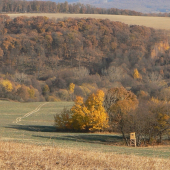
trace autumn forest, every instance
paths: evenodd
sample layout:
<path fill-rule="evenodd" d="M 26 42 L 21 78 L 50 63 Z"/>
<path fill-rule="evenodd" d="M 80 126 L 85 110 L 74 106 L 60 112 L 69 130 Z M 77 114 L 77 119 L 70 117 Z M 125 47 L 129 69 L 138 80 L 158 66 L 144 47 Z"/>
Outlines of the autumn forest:
<path fill-rule="evenodd" d="M 56 20 L 45 17 L 31 17 L 33 18 L 22 17 L 11 19 L 7 16 L 1 14 L 0 19 L 0 32 L 1 36 L 0 51 L 0 65 L 1 79 L 8 80 L 11 82 L 11 89 L 4 91 L 1 87 L 0 94 L 2 98 L 8 98 L 14 100 L 34 101 L 55 100 L 71 100 L 75 97 L 69 95 L 69 84 L 74 82 L 75 86 L 74 96 L 79 95 L 85 97 L 92 92 L 99 88 L 105 90 L 111 87 L 124 86 L 132 91 L 139 96 L 141 91 L 145 91 L 149 97 L 155 97 L 170 99 L 166 91 L 166 96 L 162 95 L 162 90 L 168 91 L 169 78 L 170 74 L 169 65 L 169 47 L 167 33 L 142 26 L 128 25 L 118 22 L 114 22 L 107 20 L 100 20 L 88 18 L 86 19 L 72 19 Z M 22 94 L 27 92 L 26 87 L 30 88 L 34 94 L 30 95 Z"/>

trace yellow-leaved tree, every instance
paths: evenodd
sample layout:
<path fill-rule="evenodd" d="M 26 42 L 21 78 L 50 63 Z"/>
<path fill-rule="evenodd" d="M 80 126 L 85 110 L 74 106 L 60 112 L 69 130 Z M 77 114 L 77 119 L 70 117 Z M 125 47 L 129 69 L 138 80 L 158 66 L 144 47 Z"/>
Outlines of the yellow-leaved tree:
<path fill-rule="evenodd" d="M 2 85 L 5 90 L 5 91 L 10 92 L 11 92 L 13 88 L 12 83 L 8 80 L 2 80 L 1 85 L 2 83 Z"/>
<path fill-rule="evenodd" d="M 35 96 L 35 91 L 33 87 L 31 85 L 29 89 L 28 87 L 28 92 L 31 99 L 32 97 L 32 100 Z"/>
<path fill-rule="evenodd" d="M 134 69 L 134 71 L 133 75 L 134 79 L 142 79 L 142 77 L 140 73 L 139 73 L 137 69 Z"/>
<path fill-rule="evenodd" d="M 108 116 L 103 106 L 104 96 L 104 92 L 101 90 L 99 90 L 95 93 L 91 94 L 88 98 L 84 104 L 83 102 L 83 98 L 79 96 L 76 98 L 75 103 L 71 110 L 72 112 L 72 123 L 73 129 L 78 130 L 92 131 L 99 130 L 103 130 L 103 129 L 108 127 Z"/>
<path fill-rule="evenodd" d="M 70 83 L 69 88 L 69 90 L 71 94 L 74 93 L 75 84 L 74 83 Z"/>
<path fill-rule="evenodd" d="M 70 83 L 69 88 L 70 97 L 73 101 L 74 95 L 75 84 L 74 83 Z"/>
<path fill-rule="evenodd" d="M 104 92 L 101 90 L 99 90 L 95 93 L 91 94 L 85 102 L 84 102 L 82 97 L 78 96 L 76 97 L 75 102 L 75 103 L 71 109 L 72 110 L 68 110 L 64 109 L 62 113 L 55 116 L 55 125 L 57 129 L 65 130 L 67 129 L 79 131 L 90 131 L 103 130 L 108 127 L 108 116 L 103 106 L 104 96 Z"/>

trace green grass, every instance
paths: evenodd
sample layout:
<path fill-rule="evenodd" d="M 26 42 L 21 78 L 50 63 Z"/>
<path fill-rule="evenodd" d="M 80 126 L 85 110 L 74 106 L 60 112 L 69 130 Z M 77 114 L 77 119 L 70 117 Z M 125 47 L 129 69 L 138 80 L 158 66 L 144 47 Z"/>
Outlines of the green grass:
<path fill-rule="evenodd" d="M 64 148 L 78 148 L 82 150 L 90 150 L 98 152 L 114 152 L 120 154 L 130 154 L 142 156 L 146 156 L 166 158 L 170 158 L 170 147 L 166 146 L 159 147 L 137 148 L 122 146 L 116 146 L 116 144 L 122 142 L 122 138 L 120 135 L 112 134 L 87 133 L 66 133 L 56 132 L 54 126 L 53 127 L 54 121 L 54 116 L 57 112 L 59 114 L 63 107 L 67 107 L 70 108 L 73 104 L 73 102 L 50 102 L 44 105 L 38 112 L 34 113 L 28 117 L 23 118 L 17 125 L 15 121 L 16 118 L 24 116 L 26 113 L 30 112 L 43 103 L 38 102 L 28 103 L 20 103 L 16 102 L 0 101 L 0 140 L 10 140 L 27 143 L 42 145 L 58 146 Z"/>

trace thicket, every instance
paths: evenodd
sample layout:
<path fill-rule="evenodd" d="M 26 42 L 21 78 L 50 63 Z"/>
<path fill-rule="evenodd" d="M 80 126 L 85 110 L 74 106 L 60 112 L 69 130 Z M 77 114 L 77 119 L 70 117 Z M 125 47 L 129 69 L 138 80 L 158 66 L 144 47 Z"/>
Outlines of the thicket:
<path fill-rule="evenodd" d="M 127 145 L 129 144 L 128 136 L 132 132 L 136 132 L 137 144 L 138 146 L 156 143 L 162 143 L 163 139 L 168 139 L 170 135 L 170 103 L 165 100 L 160 100 L 153 98 L 144 98 L 147 96 L 143 95 L 144 99 L 137 99 L 136 95 L 130 91 L 128 91 L 122 87 L 118 88 L 113 88 L 107 91 L 105 96 L 104 105 L 107 112 L 109 116 L 109 120 L 110 126 L 113 131 L 121 132 L 124 139 Z"/>

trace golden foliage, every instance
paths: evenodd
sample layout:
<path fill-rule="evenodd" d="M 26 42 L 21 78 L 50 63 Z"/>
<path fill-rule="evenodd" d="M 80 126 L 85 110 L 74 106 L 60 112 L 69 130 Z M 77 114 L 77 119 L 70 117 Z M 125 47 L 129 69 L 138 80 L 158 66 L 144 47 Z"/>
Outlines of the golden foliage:
<path fill-rule="evenodd" d="M 3 87 L 4 87 L 7 92 L 11 92 L 13 88 L 12 83 L 8 80 L 2 80 L 1 83 Z"/>
<path fill-rule="evenodd" d="M 138 93 L 138 97 L 141 98 L 145 98 L 149 96 L 150 95 L 146 92 L 142 90 L 141 89 Z"/>
<path fill-rule="evenodd" d="M 29 87 L 31 88 L 28 87 L 28 91 L 30 98 L 32 98 L 32 100 L 35 96 L 35 91 L 33 87 Z"/>
<path fill-rule="evenodd" d="M 164 53 L 167 49 L 168 51 L 170 47 L 168 41 L 162 41 L 160 42 L 155 44 L 152 48 L 151 54 L 151 58 L 153 58 L 157 57 L 159 53 Z"/>
<path fill-rule="evenodd" d="M 150 100 L 149 104 L 151 104 L 151 102 L 157 104 L 161 102 L 157 99 L 159 98 L 155 98 L 153 96 Z M 163 102 L 163 101 L 162 100 L 162 102 Z"/>
<path fill-rule="evenodd" d="M 133 75 L 134 79 L 142 79 L 142 77 L 136 68 L 135 70 L 134 68 L 134 72 Z"/>
<path fill-rule="evenodd" d="M 70 83 L 69 88 L 70 93 L 74 93 L 75 84 L 74 83 Z"/>
<path fill-rule="evenodd" d="M 75 101 L 75 105 L 71 108 L 72 116 L 71 120 L 73 129 L 78 130 L 93 131 L 98 130 L 102 130 L 108 126 L 108 117 L 103 106 L 104 94 L 105 93 L 101 90 L 98 90 L 94 95 L 94 93 L 89 96 L 85 103 L 83 102 L 83 98 L 79 96 L 77 96 Z"/>

